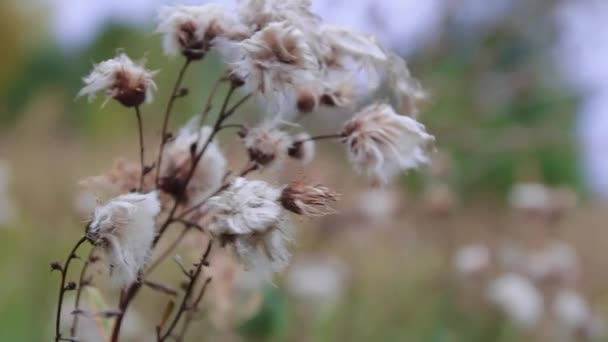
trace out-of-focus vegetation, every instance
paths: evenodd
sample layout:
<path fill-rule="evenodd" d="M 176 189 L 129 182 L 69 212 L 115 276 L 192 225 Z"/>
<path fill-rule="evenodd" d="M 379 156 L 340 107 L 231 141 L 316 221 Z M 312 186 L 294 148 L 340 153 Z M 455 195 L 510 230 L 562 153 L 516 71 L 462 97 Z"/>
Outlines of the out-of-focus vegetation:
<path fill-rule="evenodd" d="M 519 330 L 499 312 L 476 298 L 465 296 L 453 276 L 450 254 L 458 244 L 480 240 L 492 240 L 520 221 L 513 220 L 506 205 L 506 193 L 515 182 L 530 181 L 569 186 L 580 191 L 581 180 L 572 131 L 576 100 L 562 85 L 549 57 L 552 31 L 542 14 L 546 7 L 525 6 L 493 26 L 476 33 L 448 22 L 445 35 L 409 60 L 413 71 L 432 94 L 420 117 L 437 138 L 439 151 L 450 160 L 447 172 L 437 175 L 409 174 L 393 190 L 406 195 L 396 219 L 361 227 L 350 224 L 348 218 L 324 221 L 318 226 L 302 227 L 295 260 L 311 255 L 337 258 L 346 271 L 335 299 L 319 304 L 297 298 L 288 292 L 284 275 L 262 292 L 258 309 L 234 327 L 234 333 L 252 340 L 327 341 L 542 341 L 539 335 Z M 57 284 L 56 275 L 49 274 L 48 263 L 62 257 L 84 225 L 73 206 L 78 180 L 108 167 L 116 156 L 135 157 L 135 122 L 130 112 L 111 102 L 102 108 L 99 100 L 90 106 L 85 99 L 74 100 L 83 76 L 94 62 L 113 56 L 118 46 L 134 57 L 146 58 L 151 69 L 160 69 L 157 80 L 160 90 L 169 89 L 181 62 L 161 55 L 159 37 L 148 28 L 137 29 L 110 24 L 94 42 L 78 50 L 61 50 L 48 36 L 38 34 L 37 18 L 27 17 L 6 1 L 0 4 L 0 39 L 3 47 L 0 61 L 0 158 L 8 162 L 12 170 L 9 190 L 17 210 L 17 218 L 2 226 L 0 247 L 0 341 L 44 341 L 49 339 Z M 608 299 L 603 291 L 605 262 L 602 251 L 607 237 L 601 226 L 606 214 L 594 204 L 585 203 L 558 224 L 557 232 L 579 249 L 584 269 L 584 286 L 598 312 L 607 313 Z M 191 94 L 177 105 L 174 126 L 199 111 L 211 82 L 219 75 L 222 66 L 212 60 L 195 66 L 185 79 Z M 309 170 L 296 170 L 338 185 L 347 198 L 360 189 L 360 181 L 343 165 L 321 175 L 313 166 L 344 158 L 329 144 Z M 433 215 L 424 199 L 425 192 L 439 177 L 458 201 L 449 203 L 449 214 Z M 144 107 L 146 134 L 149 139 L 158 138 L 164 91 L 153 103 Z M 189 336 L 195 341 L 235 335 L 216 331 L 207 321 Z M 151 321 L 158 318 L 152 303 L 145 302 L 135 305 Z M 317 128 L 324 125 L 320 115 L 304 123 Z M 348 214 L 349 200 L 343 206 Z M 117 299 L 108 295 L 108 303 Z"/>

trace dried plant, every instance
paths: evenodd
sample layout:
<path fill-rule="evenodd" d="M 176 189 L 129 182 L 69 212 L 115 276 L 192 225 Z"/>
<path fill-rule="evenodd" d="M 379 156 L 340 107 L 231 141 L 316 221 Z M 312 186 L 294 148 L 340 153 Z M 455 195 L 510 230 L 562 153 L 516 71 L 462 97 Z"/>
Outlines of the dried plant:
<path fill-rule="evenodd" d="M 98 91 L 135 112 L 139 131 L 139 163 L 122 159 L 108 171 L 80 182 L 98 196 L 100 203 L 93 211 L 84 233 L 63 263 L 54 262 L 52 268 L 61 274 L 55 341 L 78 340 L 78 316 L 84 313 L 79 306 L 82 288 L 93 284 L 87 268 L 96 262 L 103 264 L 114 285 L 122 290 L 117 308 L 102 315 L 114 320 L 110 340 L 119 341 L 124 316 L 143 286 L 171 296 L 179 295 L 172 287 L 146 279 L 149 272 L 171 255 L 188 232 L 206 236 L 207 245 L 197 244 L 198 262 L 188 265 L 177 259 L 185 280 L 179 305 L 168 305 L 155 331 L 157 341 L 182 340 L 199 307 L 214 273 L 210 270 L 213 251 L 220 248 L 230 252 L 243 267 L 268 279 L 290 263 L 290 243 L 294 238 L 294 229 L 289 216 L 295 214 L 307 217 L 317 217 L 336 213 L 334 205 L 340 196 L 328 187 L 297 180 L 283 186 L 249 178 L 253 173 L 277 170 L 289 157 L 306 164 L 314 158 L 316 141 L 334 140 L 343 144 L 356 171 L 369 175 L 375 183 L 387 183 L 397 174 L 426 164 L 433 138 L 414 117 L 418 112 L 415 106 L 426 95 L 418 82 L 411 77 L 404 60 L 386 50 L 371 36 L 324 24 L 311 12 L 308 0 L 244 0 L 234 12 L 217 4 L 165 7 L 159 11 L 158 32 L 163 35 L 163 47 L 167 55 L 181 55 L 184 61 L 168 100 L 162 123 L 160 142 L 154 162 L 150 160 L 143 137 L 142 107 L 157 89 L 154 79 L 156 72 L 146 69 L 145 61 L 133 62 L 123 51 L 111 59 L 95 65 L 79 95 L 88 95 L 91 100 Z M 203 62 L 210 51 L 216 51 L 225 61 L 227 70 L 214 84 L 201 111 L 174 135 L 169 130 L 175 102 L 189 93 L 181 84 L 191 64 Z M 355 113 L 337 132 L 322 132 L 316 135 L 302 131 L 293 133 L 297 120 L 321 107 L 338 108 Z M 228 170 L 227 162 L 217 140 L 218 134 L 228 128 L 237 128 L 248 159 L 241 170 Z M 231 121 L 249 99 L 257 99 L 266 116 L 253 127 Z M 87 242 L 95 246 L 80 271 L 79 283 L 68 281 L 68 270 L 80 246 Z M 64 293 L 76 290 L 75 316 L 69 335 L 60 326 Z M 399 114 L 385 99 L 363 107 L 383 85 L 392 90 L 397 108 L 409 116 Z M 216 117 L 210 114 L 222 85 L 227 87 Z M 167 232 L 172 226 L 185 227 L 176 240 L 170 242 Z"/>

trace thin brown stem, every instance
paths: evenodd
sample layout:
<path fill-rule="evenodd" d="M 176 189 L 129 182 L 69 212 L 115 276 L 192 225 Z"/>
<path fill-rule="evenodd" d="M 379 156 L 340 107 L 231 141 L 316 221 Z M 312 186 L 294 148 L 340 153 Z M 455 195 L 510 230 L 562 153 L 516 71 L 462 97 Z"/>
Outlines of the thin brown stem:
<path fill-rule="evenodd" d="M 116 321 L 113 328 L 111 337 L 110 342 L 118 342 L 122 325 L 123 320 L 127 310 L 130 303 L 135 297 L 139 290 L 143 286 L 141 282 L 134 283 L 125 290 L 123 292 L 120 299 L 119 308 L 120 312 L 116 318 Z"/>
<path fill-rule="evenodd" d="M 194 270 L 190 271 L 190 279 L 188 284 L 183 298 L 179 308 L 175 316 L 165 333 L 159 334 L 160 336 L 158 339 L 159 342 L 165 341 L 170 336 L 180 320 L 183 314 L 190 309 L 188 304 L 191 297 L 197 281 L 199 277 L 202 272 L 202 267 L 208 264 L 208 260 L 213 244 L 213 240 L 210 240 L 207 247 L 202 256 L 200 262 L 196 266 Z M 159 332 L 162 328 L 161 326 Z"/>
<path fill-rule="evenodd" d="M 212 108 L 212 101 L 216 94 L 220 84 L 225 81 L 227 80 L 226 76 L 222 74 L 213 84 L 205 105 L 201 114 L 201 119 L 200 124 L 202 125 L 205 123 L 208 116 Z"/>
<path fill-rule="evenodd" d="M 190 228 L 186 226 L 181 232 L 180 234 L 162 254 L 150 265 L 146 271 L 146 274 L 149 274 L 165 260 L 172 252 L 175 248 L 177 248 L 186 235 Z"/>
<path fill-rule="evenodd" d="M 70 333 L 72 337 L 76 337 L 76 334 L 79 321 L 80 313 L 79 315 L 80 308 L 80 304 L 83 288 L 90 285 L 90 281 L 85 280 L 86 273 L 90 264 L 94 262 L 93 258 L 93 254 L 95 250 L 94 246 L 89 253 L 80 273 L 78 286 L 75 298 L 75 307 L 74 309 L 75 313 L 73 316 L 72 327 L 71 325 Z"/>
<path fill-rule="evenodd" d="M 60 325 L 64 295 L 67 290 L 66 285 L 66 279 L 69 267 L 72 260 L 78 258 L 76 254 L 75 254 L 79 247 L 88 239 L 84 235 L 75 245 L 70 252 L 67 258 L 65 263 L 62 265 L 60 270 L 61 274 L 61 281 L 59 290 L 57 310 L 56 311 L 55 334 L 55 341 L 59 341 L 63 339 L 61 335 L 60 329 Z"/>
<path fill-rule="evenodd" d="M 224 115 L 227 117 L 231 115 L 242 105 L 249 100 L 252 96 L 252 94 L 251 93 L 244 96 L 231 107 Z"/>
<path fill-rule="evenodd" d="M 198 307 L 205 294 L 209 284 L 213 279 L 210 277 L 204 280 L 205 281 L 197 297 L 194 302 L 189 309 L 184 320 L 180 333 L 176 338 L 177 342 L 183 341 L 190 324 L 194 318 L 194 314 L 198 311 Z"/>
<path fill-rule="evenodd" d="M 210 198 L 216 196 L 225 190 L 230 186 L 230 182 L 225 181 L 224 184 L 215 191 L 213 193 L 184 211 L 176 218 L 177 220 L 182 219 L 187 215 L 197 209 L 204 205 Z M 258 169 L 258 165 L 255 163 L 249 163 L 239 174 L 240 177 L 244 177 L 251 172 Z"/>
<path fill-rule="evenodd" d="M 231 116 L 250 96 L 245 97 L 227 111 L 226 110 L 231 97 L 237 87 L 231 85 L 225 99 L 215 124 L 212 132 L 205 143 L 200 152 L 195 155 L 192 165 L 186 178 L 183 187 L 185 191 L 190 181 L 199 162 L 215 136 L 219 131 L 224 120 Z M 112 332 L 111 342 L 117 342 L 125 313 L 132 300 L 134 299 L 142 285 L 139 281 L 128 287 L 120 301 L 119 308 L 121 313 L 118 316 Z M 154 248 L 169 226 L 175 222 L 175 214 L 179 205 L 179 201 L 175 199 L 174 204 L 167 218 L 161 226 L 158 234 L 153 242 L 153 248 Z M 210 99 L 207 106 L 204 111 L 203 116 L 210 110 Z M 160 163 L 157 163 L 157 172 L 160 165 Z M 216 82 L 222 81 L 225 79 L 221 79 Z M 162 147 L 160 152 L 162 155 Z M 216 91 L 212 90 L 213 94 Z"/>
<path fill-rule="evenodd" d="M 320 135 L 308 138 L 295 141 L 293 144 L 297 144 L 302 143 L 308 141 L 313 141 L 331 139 L 339 139 L 344 137 L 344 135 L 342 134 L 329 134 L 325 135 Z"/>
<path fill-rule="evenodd" d="M 165 145 L 167 141 L 167 133 L 169 118 L 171 116 L 173 107 L 176 100 L 182 96 L 179 92 L 185 74 L 191 62 L 190 58 L 186 58 L 185 62 L 180 70 L 174 86 L 165 111 L 161 133 L 161 142 L 157 159 L 156 168 L 156 173 L 155 182 L 158 186 L 159 182 L 161 163 L 162 165 L 162 157 Z"/>
<path fill-rule="evenodd" d="M 136 106 L 135 109 L 137 119 L 139 135 L 140 155 L 140 159 L 141 171 L 139 184 L 138 188 L 138 192 L 141 192 L 143 188 L 143 182 L 146 171 L 144 151 L 143 125 L 141 116 L 141 112 L 139 106 Z"/>
<path fill-rule="evenodd" d="M 220 129 L 233 128 L 241 129 L 245 128 L 245 125 L 241 124 L 225 124 L 221 126 Z"/>
<path fill-rule="evenodd" d="M 224 120 L 228 117 L 225 113 L 230 99 L 236 88 L 231 86 L 223 102 L 222 107 L 212 131 L 200 151 L 196 153 L 182 187 L 182 191 L 185 191 L 192 178 L 200 160 L 201 160 L 208 147 L 212 142 L 219 130 Z M 155 240 L 156 243 L 163 234 L 172 221 L 180 202 L 175 198 L 174 204 L 165 223 L 160 227 L 158 235 Z"/>

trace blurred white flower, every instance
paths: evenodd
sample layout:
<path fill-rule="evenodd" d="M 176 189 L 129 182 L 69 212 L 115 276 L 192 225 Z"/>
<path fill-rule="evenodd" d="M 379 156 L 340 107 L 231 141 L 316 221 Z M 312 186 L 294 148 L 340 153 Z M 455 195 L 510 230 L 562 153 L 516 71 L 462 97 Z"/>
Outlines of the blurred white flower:
<path fill-rule="evenodd" d="M 153 192 L 146 194 L 132 193 L 119 196 L 96 208 L 87 229 L 86 235 L 93 243 L 101 248 L 106 255 L 112 281 L 116 286 L 123 287 L 137 280 L 139 273 L 143 268 L 148 259 L 154 238 L 156 234 L 155 220 L 160 211 L 160 205 L 157 192 Z"/>
<path fill-rule="evenodd" d="M 538 183 L 520 183 L 513 186 L 509 194 L 509 203 L 511 207 L 515 209 L 541 211 L 547 209 L 550 204 L 550 191 L 544 184 Z"/>
<path fill-rule="evenodd" d="M 162 6 L 158 14 L 158 32 L 163 34 L 163 47 L 166 54 L 173 55 L 181 54 L 192 60 L 201 59 L 209 50 L 218 36 L 229 40 L 238 39 L 244 39 L 247 35 L 247 31 L 237 19 L 233 17 L 228 9 L 220 4 L 206 4 L 199 6 L 186 6 L 182 5 L 172 6 Z"/>
<path fill-rule="evenodd" d="M 357 203 L 355 207 L 355 215 L 363 217 L 366 221 L 370 221 L 376 223 L 384 223 L 389 222 L 399 214 L 402 202 L 400 194 L 394 190 L 383 188 L 373 188 L 365 191 L 357 196 Z"/>
<path fill-rule="evenodd" d="M 294 261 L 287 275 L 287 290 L 294 295 L 306 301 L 313 300 L 317 303 L 326 305 L 337 301 L 344 292 L 346 277 L 347 275 L 345 266 L 334 260 L 326 260 L 310 257 Z"/>
<path fill-rule="evenodd" d="M 262 123 L 255 127 L 246 130 L 244 137 L 242 139 L 251 161 L 256 163 L 260 167 L 270 168 L 275 167 L 280 167 L 287 156 L 292 143 L 292 137 L 288 134 L 280 129 L 279 124 L 276 120 L 269 120 Z"/>
<path fill-rule="evenodd" d="M 579 293 L 573 290 L 564 289 L 566 290 L 560 290 L 556 295 L 553 302 L 552 309 L 553 313 L 561 325 L 571 332 L 575 332 L 580 329 L 582 329 L 591 317 L 590 307 L 584 297 Z"/>
<path fill-rule="evenodd" d="M 487 293 L 488 299 L 503 310 L 508 317 L 514 322 L 524 328 L 531 328 L 540 320 L 543 314 L 543 298 L 541 294 L 534 285 L 523 276 L 513 273 L 506 273 L 493 281 L 489 286 Z"/>
<path fill-rule="evenodd" d="M 556 281 L 561 284 L 571 284 L 577 279 L 579 272 L 577 252 L 569 245 L 560 241 L 551 241 L 540 249 L 531 251 L 526 254 L 522 264 L 522 270 L 532 278 L 537 281 Z"/>
<path fill-rule="evenodd" d="M 205 208 L 212 214 L 208 227 L 209 231 L 215 236 L 219 237 L 223 243 L 232 245 L 239 261 L 244 264 L 247 269 L 254 269 L 262 274 L 268 274 L 273 271 L 280 271 L 287 266 L 290 256 L 288 245 L 292 238 L 293 233 L 291 224 L 287 220 L 284 210 L 279 201 L 281 190 L 271 186 L 266 182 L 241 178 L 236 178 L 227 190 L 209 200 Z"/>
<path fill-rule="evenodd" d="M 141 105 L 145 101 L 151 101 L 153 91 L 157 89 L 153 78 L 157 71 L 147 70 L 144 66 L 145 60 L 137 63 L 133 61 L 124 53 L 119 53 L 116 57 L 96 64 L 90 74 L 83 78 L 85 85 L 80 91 L 78 96 L 88 95 L 90 101 L 92 100 L 97 92 L 103 91 L 107 97 L 115 99 L 125 106 L 130 107 Z"/>
<path fill-rule="evenodd" d="M 398 115 L 388 104 L 374 104 L 364 109 L 344 124 L 341 134 L 348 153 L 349 158 L 357 171 L 370 175 L 376 180 L 386 183 L 403 171 L 416 168 L 429 162 L 429 153 L 434 137 L 426 132 L 425 126 L 410 117 Z"/>
<path fill-rule="evenodd" d="M 207 126 L 199 127 L 196 117 L 179 130 L 176 137 L 165 146 L 162 162 L 160 169 L 161 188 L 166 192 L 171 194 L 182 201 L 190 203 L 196 203 L 210 195 L 222 185 L 227 165 L 227 161 L 220 148 L 214 140 L 209 143 L 196 168 L 188 185 L 184 190 L 184 186 L 191 169 L 193 160 L 193 154 L 201 150 L 211 135 L 212 128 Z"/>
<path fill-rule="evenodd" d="M 463 275 L 470 275 L 479 273 L 486 269 L 490 264 L 490 251 L 486 245 L 478 244 L 472 244 L 461 247 L 457 250 L 453 260 L 456 271 Z"/>

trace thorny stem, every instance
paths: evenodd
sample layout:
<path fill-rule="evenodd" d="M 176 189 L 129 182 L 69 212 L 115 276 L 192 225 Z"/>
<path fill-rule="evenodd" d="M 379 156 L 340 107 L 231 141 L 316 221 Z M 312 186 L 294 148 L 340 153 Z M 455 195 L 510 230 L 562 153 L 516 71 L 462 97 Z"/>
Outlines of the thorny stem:
<path fill-rule="evenodd" d="M 167 141 L 167 136 L 168 122 L 176 99 L 180 97 L 179 91 L 185 74 L 187 69 L 191 62 L 190 58 L 187 58 L 179 72 L 178 76 L 175 83 L 165 111 L 161 133 L 161 143 L 157 159 L 156 168 L 156 173 L 155 182 L 158 187 L 159 183 L 160 169 L 162 162 L 162 157 L 165 145 Z"/>
<path fill-rule="evenodd" d="M 71 337 L 76 337 L 77 328 L 79 320 L 80 314 L 78 311 L 80 310 L 80 303 L 82 292 L 84 287 L 90 285 L 89 280 L 85 281 L 85 277 L 89 266 L 93 263 L 93 255 L 95 251 L 95 248 L 92 248 L 82 268 L 80 273 L 78 286 L 75 299 L 75 306 L 74 311 L 75 311 L 70 331 Z"/>
<path fill-rule="evenodd" d="M 147 170 L 146 169 L 144 157 L 144 146 L 143 129 L 143 125 L 139 106 L 136 106 L 135 109 L 137 119 L 139 135 L 140 153 L 140 159 L 141 171 L 138 192 L 141 192 L 143 188 L 143 181 Z"/>
<path fill-rule="evenodd" d="M 221 128 L 222 123 L 238 109 L 238 107 L 245 103 L 247 99 L 251 97 L 250 95 L 246 96 L 240 100 L 227 111 L 226 110 L 230 99 L 236 88 L 232 84 L 225 98 L 219 115 L 212 132 L 208 138 L 201 151 L 196 154 L 187 177 L 182 188 L 186 189 L 200 160 L 204 154 L 207 148 Z M 123 319 L 129 305 L 139 291 L 142 285 L 140 281 L 129 286 L 121 297 L 119 305 L 120 314 L 117 317 L 112 333 L 111 342 L 117 342 L 119 337 Z M 156 237 L 153 243 L 154 248 L 170 224 L 176 221 L 174 217 L 177 210 L 179 203 L 176 199 L 174 204 L 167 218 L 160 228 L 159 233 Z M 161 163 L 157 163 L 157 178 L 158 176 L 158 170 Z M 219 79 L 218 83 L 224 79 Z M 205 112 L 209 111 L 205 108 Z M 162 155 L 162 147 L 161 152 Z"/>
<path fill-rule="evenodd" d="M 62 309 L 63 301 L 66 290 L 66 279 L 70 263 L 74 259 L 78 258 L 76 254 L 75 254 L 79 247 L 88 239 L 84 235 L 75 245 L 67 257 L 66 262 L 62 265 L 60 270 L 61 274 L 61 280 L 58 298 L 58 302 L 56 314 L 55 331 L 55 342 L 62 340 L 60 329 L 60 325 Z"/>
<path fill-rule="evenodd" d="M 190 271 L 189 282 L 187 286 L 186 291 L 183 298 L 179 308 L 174 318 L 168 328 L 164 334 L 159 334 L 158 341 L 161 342 L 166 340 L 170 336 L 177 325 L 183 314 L 190 309 L 188 303 L 193 293 L 195 286 L 202 271 L 202 267 L 208 264 L 208 258 L 210 254 L 213 243 L 213 240 L 210 240 L 206 249 L 204 252 L 200 261 L 196 266 L 195 270 Z M 162 327 L 159 327 L 159 332 L 161 331 Z"/>

